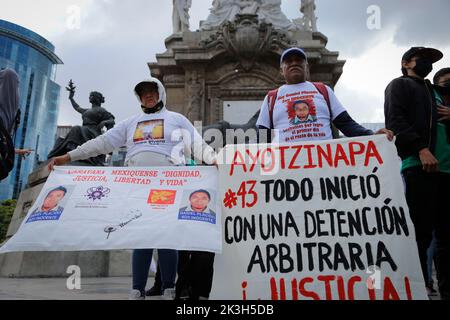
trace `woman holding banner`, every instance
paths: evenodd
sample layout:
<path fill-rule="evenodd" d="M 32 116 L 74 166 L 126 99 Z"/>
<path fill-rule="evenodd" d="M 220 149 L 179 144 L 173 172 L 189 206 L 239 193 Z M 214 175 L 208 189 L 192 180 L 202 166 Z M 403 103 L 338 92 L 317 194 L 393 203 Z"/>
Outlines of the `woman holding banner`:
<path fill-rule="evenodd" d="M 51 159 L 48 168 L 53 171 L 54 166 L 61 166 L 72 162 L 110 153 L 123 146 L 127 146 L 126 166 L 135 167 L 162 166 L 174 166 L 185 165 L 185 158 L 184 151 L 188 148 L 194 152 L 195 158 L 208 164 L 217 164 L 214 150 L 205 143 L 200 135 L 187 118 L 180 114 L 166 110 L 166 91 L 161 82 L 154 77 L 137 84 L 134 91 L 141 105 L 142 112 L 120 123 L 103 135 L 86 143 L 65 155 Z M 133 280 L 133 286 L 130 296 L 131 300 L 145 300 L 145 288 L 153 253 L 153 248 L 143 250 L 134 250 L 132 262 Z M 159 264 L 161 271 L 163 295 L 174 294 L 178 255 L 176 250 L 166 250 L 158 249 Z"/>

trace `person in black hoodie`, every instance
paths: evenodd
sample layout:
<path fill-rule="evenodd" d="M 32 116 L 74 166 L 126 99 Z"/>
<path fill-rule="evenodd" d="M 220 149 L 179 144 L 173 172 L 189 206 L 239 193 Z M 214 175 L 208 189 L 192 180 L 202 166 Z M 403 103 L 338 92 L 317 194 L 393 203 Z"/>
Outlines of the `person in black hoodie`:
<path fill-rule="evenodd" d="M 19 75 L 12 69 L 1 68 L 0 71 L 0 180 L 5 179 L 13 168 L 15 158 L 14 153 L 24 158 L 30 154 L 33 150 L 29 149 L 14 149 L 16 131 L 19 126 L 21 116 L 19 102 Z"/>
<path fill-rule="evenodd" d="M 425 79 L 431 72 L 433 68 L 433 64 L 442 59 L 443 55 L 439 50 L 421 47 L 413 47 L 405 53 L 402 59 L 402 68 L 403 76 L 392 81 L 388 86 L 385 93 L 385 115 L 387 128 L 393 131 L 397 138 L 396 143 L 399 155 L 402 160 L 402 173 L 404 177 L 406 186 L 406 196 L 412 220 L 414 224 L 420 260 L 425 282 L 429 282 L 427 270 L 427 251 L 432 239 L 433 230 L 435 230 L 437 245 L 436 267 L 441 298 L 446 300 L 450 299 L 450 217 L 446 203 L 446 195 L 450 181 L 450 147 L 445 126 L 446 120 L 441 116 L 442 109 L 438 106 L 435 88 L 430 81 Z"/>

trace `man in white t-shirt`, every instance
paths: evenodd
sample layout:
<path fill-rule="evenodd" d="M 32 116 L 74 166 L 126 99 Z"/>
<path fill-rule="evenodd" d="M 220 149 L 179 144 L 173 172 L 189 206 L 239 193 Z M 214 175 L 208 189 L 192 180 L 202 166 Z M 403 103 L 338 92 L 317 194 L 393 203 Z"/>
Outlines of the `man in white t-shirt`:
<path fill-rule="evenodd" d="M 333 139 L 332 124 L 348 137 L 366 136 L 374 134 L 371 130 L 364 128 L 353 120 L 337 98 L 331 88 L 320 83 L 313 83 L 306 81 L 308 72 L 308 61 L 305 52 L 299 48 L 289 48 L 282 54 L 280 71 L 286 81 L 285 85 L 274 91 L 270 92 L 264 101 L 257 124 L 259 129 L 274 129 L 275 133 L 272 141 L 276 143 L 293 143 L 301 141 L 328 140 Z M 386 129 L 382 129 L 375 134 L 387 134 L 389 140 L 393 140 L 393 133 Z"/>

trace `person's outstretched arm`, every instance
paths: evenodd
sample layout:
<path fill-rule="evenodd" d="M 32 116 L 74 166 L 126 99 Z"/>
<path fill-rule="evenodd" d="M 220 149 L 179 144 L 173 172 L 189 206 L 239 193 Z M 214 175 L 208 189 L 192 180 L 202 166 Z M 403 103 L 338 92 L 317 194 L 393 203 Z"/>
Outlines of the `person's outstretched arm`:
<path fill-rule="evenodd" d="M 181 127 L 188 132 L 189 136 L 184 138 L 190 140 L 190 148 L 195 158 L 209 165 L 217 165 L 217 155 L 213 148 L 207 144 L 199 133 L 189 120 L 182 115 L 181 121 L 182 121 Z"/>
<path fill-rule="evenodd" d="M 62 166 L 75 161 L 85 160 L 94 157 L 104 154 L 108 154 L 112 152 L 116 149 L 126 145 L 127 139 L 127 121 L 123 121 L 113 128 L 104 134 L 83 144 L 76 149 L 62 156 L 51 159 L 48 165 L 49 170 L 52 171 L 55 166 Z"/>

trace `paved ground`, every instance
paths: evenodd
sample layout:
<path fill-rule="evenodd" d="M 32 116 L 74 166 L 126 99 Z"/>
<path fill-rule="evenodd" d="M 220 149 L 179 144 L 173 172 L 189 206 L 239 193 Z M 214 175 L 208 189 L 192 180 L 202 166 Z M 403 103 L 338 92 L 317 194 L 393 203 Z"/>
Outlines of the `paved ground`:
<path fill-rule="evenodd" d="M 68 290 L 66 284 L 67 279 L 16 279 L 0 278 L 0 300 L 127 300 L 129 293 L 131 282 L 131 278 L 90 278 L 81 280 L 81 290 Z M 149 285 L 153 285 L 153 279 L 149 279 Z"/>
<path fill-rule="evenodd" d="M 81 283 L 81 290 L 68 290 L 66 283 L 67 279 L 57 279 L 53 278 L 49 279 L 18 279 L 0 278 L 0 300 L 127 300 L 129 293 L 131 282 L 131 278 L 82 278 Z M 149 279 L 148 288 L 153 284 L 153 279 Z M 160 297 L 156 298 L 151 298 L 148 300 L 160 300 Z M 432 297 L 433 300 L 439 300 L 439 297 Z"/>

